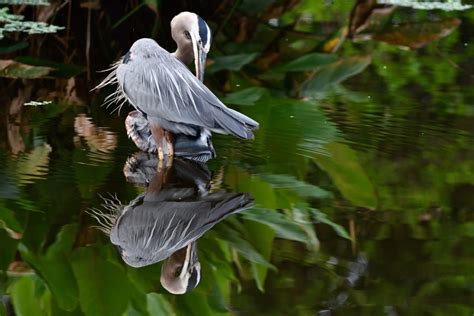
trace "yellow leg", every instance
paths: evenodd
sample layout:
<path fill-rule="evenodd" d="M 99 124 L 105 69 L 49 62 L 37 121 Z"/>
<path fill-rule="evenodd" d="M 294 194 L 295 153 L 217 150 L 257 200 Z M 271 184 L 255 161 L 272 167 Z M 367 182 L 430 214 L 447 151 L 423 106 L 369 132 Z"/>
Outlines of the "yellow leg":
<path fill-rule="evenodd" d="M 167 132 L 160 127 L 156 125 L 151 126 L 153 125 L 150 124 L 150 128 L 157 147 L 158 156 L 159 160 L 163 160 L 164 158 L 163 143 L 165 139 L 166 133 Z"/>
<path fill-rule="evenodd" d="M 163 147 L 160 144 L 157 149 L 158 153 L 158 157 L 160 161 L 163 161 L 164 159 Z"/>
<path fill-rule="evenodd" d="M 167 142 L 168 152 L 168 157 L 173 157 L 174 155 L 174 144 L 173 135 L 171 132 L 167 131 L 165 131 L 165 141 Z"/>

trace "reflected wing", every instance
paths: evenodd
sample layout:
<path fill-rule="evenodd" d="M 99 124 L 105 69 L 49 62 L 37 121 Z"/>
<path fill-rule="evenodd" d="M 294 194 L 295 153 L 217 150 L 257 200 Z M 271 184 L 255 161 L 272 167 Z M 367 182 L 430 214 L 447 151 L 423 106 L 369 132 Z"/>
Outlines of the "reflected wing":
<path fill-rule="evenodd" d="M 173 253 L 199 238 L 207 231 L 230 214 L 238 212 L 251 206 L 252 200 L 248 194 L 222 193 L 213 193 L 201 200 L 177 202 L 173 201 L 151 202 L 141 204 L 123 214 L 111 230 L 110 236 L 112 243 L 120 248 L 123 259 L 130 265 L 137 267 L 151 264 L 163 260 Z"/>
<path fill-rule="evenodd" d="M 227 107 L 202 83 L 176 58 L 164 50 L 160 50 L 155 54 L 144 57 L 137 56 L 122 64 L 117 69 L 117 79 L 127 97 L 136 108 L 152 117 L 156 117 L 170 122 L 203 127 L 216 132 L 227 133 L 243 138 L 253 138 L 252 131 L 258 128 L 258 123 L 244 115 Z"/>

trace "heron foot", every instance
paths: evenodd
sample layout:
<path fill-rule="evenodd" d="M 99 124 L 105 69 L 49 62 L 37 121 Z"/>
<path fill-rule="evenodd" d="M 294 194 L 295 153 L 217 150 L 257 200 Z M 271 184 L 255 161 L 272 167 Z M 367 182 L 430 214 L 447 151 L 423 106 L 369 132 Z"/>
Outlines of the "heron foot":
<path fill-rule="evenodd" d="M 158 146 L 158 157 L 161 163 L 164 159 L 164 155 L 163 148 L 162 146 Z"/>
<path fill-rule="evenodd" d="M 173 157 L 174 155 L 174 142 L 173 135 L 171 132 L 167 131 L 165 131 L 165 139 L 166 145 L 168 149 L 168 157 Z"/>

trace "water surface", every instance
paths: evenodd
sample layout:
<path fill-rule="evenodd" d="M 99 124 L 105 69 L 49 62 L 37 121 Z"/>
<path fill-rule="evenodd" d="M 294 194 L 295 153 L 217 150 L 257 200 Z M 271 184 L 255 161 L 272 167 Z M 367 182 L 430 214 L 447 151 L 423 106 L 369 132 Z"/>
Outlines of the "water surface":
<path fill-rule="evenodd" d="M 217 37 L 205 83 L 228 104 L 261 123 L 254 141 L 243 141 L 220 135 L 213 136 L 218 158 L 207 163 L 210 194 L 246 193 L 253 198 L 253 207 L 228 216 L 198 238 L 198 253 L 201 266 L 201 282 L 195 289 L 182 296 L 171 295 L 160 284 L 162 262 L 138 269 L 127 265 L 107 235 L 94 227 L 98 225 L 88 209 L 104 209 L 104 197 L 126 205 L 148 190 L 148 181 L 126 181 L 124 166 L 138 151 L 125 134 L 123 123 L 128 107 L 119 115 L 99 106 L 108 91 L 86 93 L 84 98 L 52 97 L 52 80 L 2 81 L 2 128 L 0 134 L 0 245 L 1 293 L 20 315 L 232 315 L 472 315 L 474 311 L 474 157 L 473 30 L 474 11 L 422 11 L 399 7 L 390 20 L 395 24 L 458 18 L 462 22 L 449 35 L 416 50 L 400 49 L 396 43 L 346 40 L 338 50 L 330 51 L 323 49 L 346 23 L 353 5 L 337 2 L 327 7 L 307 1 L 278 17 L 281 27 L 310 11 L 310 24 L 304 18 L 288 32 L 257 22 L 255 34 L 239 44 L 230 28 L 244 17 L 255 18 L 244 2 Z M 245 63 L 238 70 L 221 56 L 255 53 L 259 53 Z M 54 101 L 51 105 L 15 107 L 21 98 Z M 288 62 L 316 52 L 320 61 L 297 66 Z M 186 200 L 200 193 L 198 183 L 179 191 Z M 215 29 L 223 22 L 209 16 L 210 25 Z M 262 50 L 268 39 L 275 42 Z M 126 23 L 135 23 L 140 15 Z"/>

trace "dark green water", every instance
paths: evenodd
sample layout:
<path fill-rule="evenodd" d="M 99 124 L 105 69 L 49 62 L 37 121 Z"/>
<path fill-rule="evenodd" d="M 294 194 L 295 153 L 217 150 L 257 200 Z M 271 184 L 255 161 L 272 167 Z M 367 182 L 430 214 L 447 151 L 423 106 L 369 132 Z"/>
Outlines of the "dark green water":
<path fill-rule="evenodd" d="M 90 93 L 91 101 L 51 96 L 51 82 L 27 81 L 6 86 L 12 98 L 2 97 L 2 128 L 0 134 L 0 292 L 19 315 L 385 315 L 474 315 L 474 66 L 474 10 L 458 12 L 398 10 L 392 18 L 394 23 L 459 18 L 462 23 L 448 36 L 417 50 L 404 50 L 392 45 L 374 41 L 352 42 L 348 39 L 331 55 L 322 48 L 346 22 L 352 5 L 338 3 L 321 11 L 320 5 L 296 7 L 280 17 L 285 24 L 304 12 L 314 12 L 309 26 L 302 22 L 287 33 L 261 24 L 250 41 L 237 44 L 227 41 L 225 31 L 215 38 L 214 64 L 208 67 L 206 84 L 228 104 L 261 123 L 254 141 L 241 141 L 228 136 L 213 136 L 218 158 L 207 163 L 212 192 L 249 193 L 255 201 L 251 209 L 229 216 L 206 233 L 197 243 L 202 272 L 200 284 L 191 292 L 178 296 L 170 294 L 160 285 L 161 263 L 137 269 L 126 265 L 107 236 L 94 227 L 97 223 L 86 211 L 92 208 L 104 209 L 102 197 L 116 197 L 124 206 L 148 189 L 124 178 L 124 163 L 138 151 L 125 134 L 123 123 L 128 107 L 119 116 L 99 107 L 108 91 Z M 55 100 L 49 105 L 23 107 L 15 114 L 10 114 L 15 104 L 32 100 Z M 274 53 L 278 55 L 279 71 L 264 66 Z M 297 65 L 288 62 L 315 52 L 322 53 Z M 175 173 L 185 168 L 175 163 L 171 169 Z M 230 60 L 219 56 L 245 54 Z M 14 100 L 15 95 L 27 97 L 24 101 Z M 218 22 L 208 21 L 214 29 Z M 310 38 L 302 32 L 317 34 Z M 175 174 L 166 181 L 173 183 Z"/>

